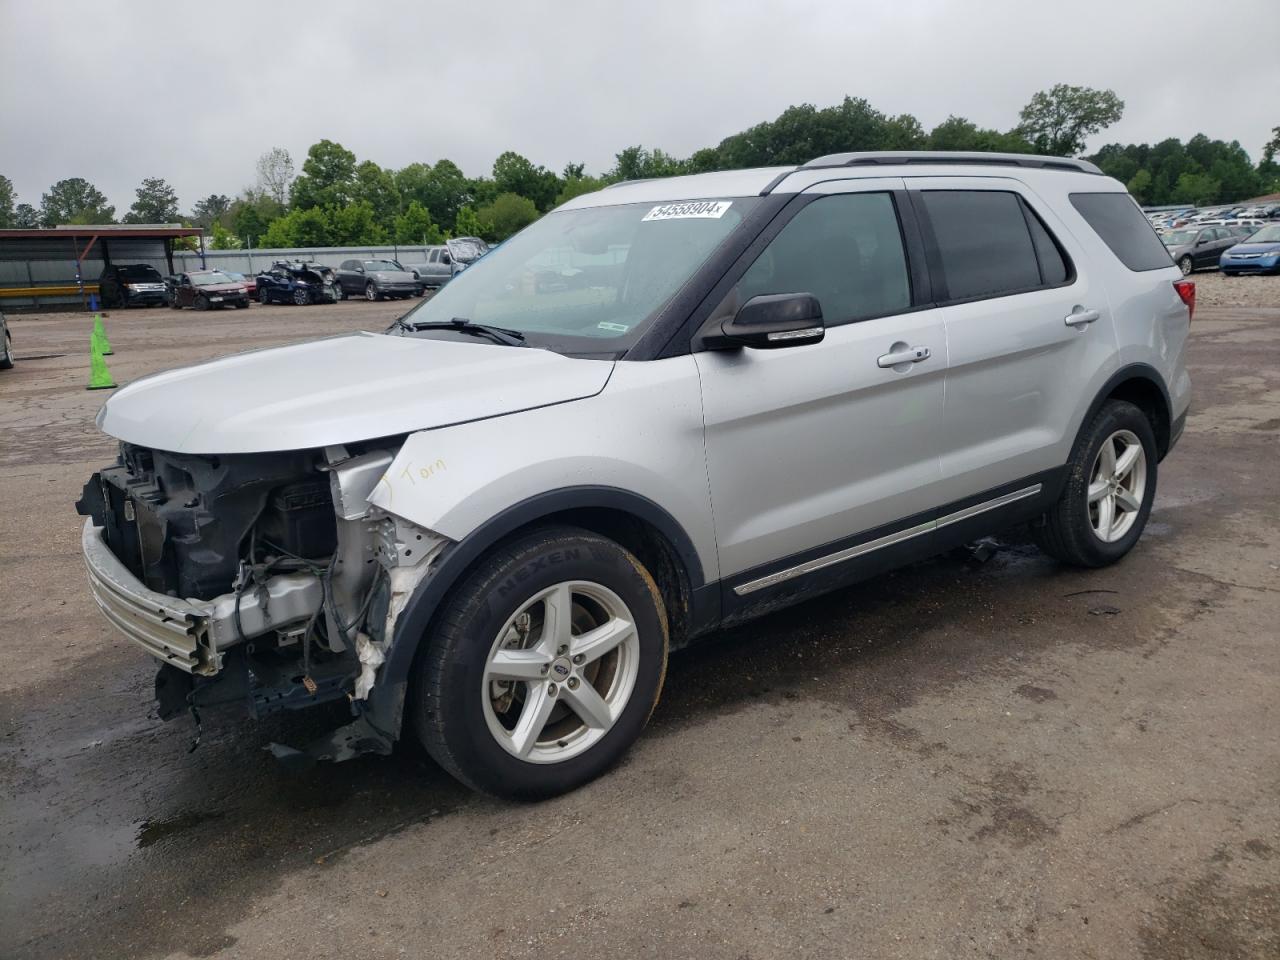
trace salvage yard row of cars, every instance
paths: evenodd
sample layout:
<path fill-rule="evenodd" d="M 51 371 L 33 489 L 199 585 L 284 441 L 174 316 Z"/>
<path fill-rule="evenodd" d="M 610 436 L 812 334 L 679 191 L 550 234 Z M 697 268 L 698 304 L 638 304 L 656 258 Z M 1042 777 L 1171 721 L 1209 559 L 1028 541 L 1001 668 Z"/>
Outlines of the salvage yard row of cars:
<path fill-rule="evenodd" d="M 1146 216 L 1185 276 L 1198 269 L 1219 269 L 1225 275 L 1280 273 L 1280 204 L 1245 207 L 1148 211 Z"/>
<path fill-rule="evenodd" d="M 423 296 L 427 289 L 438 289 L 489 251 L 488 245 L 478 237 L 453 238 L 443 245 L 426 248 L 423 262 L 406 264 L 390 258 L 345 259 L 336 269 L 310 260 L 278 260 L 256 277 L 217 269 L 193 270 L 167 277 L 148 264 L 107 265 L 99 279 L 99 291 L 104 307 L 156 306 L 165 305 L 178 309 L 189 306 L 200 311 L 225 307 L 246 308 L 253 298 L 262 304 L 279 303 L 301 305 L 336 302 L 351 297 L 362 297 L 370 301 Z"/>

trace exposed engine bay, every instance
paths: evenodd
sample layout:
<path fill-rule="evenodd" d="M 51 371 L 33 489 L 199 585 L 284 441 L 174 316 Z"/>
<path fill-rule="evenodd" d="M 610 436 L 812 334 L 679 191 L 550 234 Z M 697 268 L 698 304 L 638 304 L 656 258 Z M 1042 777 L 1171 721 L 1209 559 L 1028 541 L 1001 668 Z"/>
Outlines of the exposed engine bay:
<path fill-rule="evenodd" d="M 447 542 L 369 505 L 368 497 L 392 461 L 394 449 L 333 447 L 317 450 L 219 456 L 170 453 L 122 442 L 116 463 L 92 475 L 76 510 L 92 520 L 85 533 L 86 558 L 96 602 L 112 624 L 163 662 L 155 689 L 163 719 L 213 706 L 242 705 L 254 716 L 346 697 L 357 715 L 374 684 L 398 611 L 391 595 L 394 581 L 402 594 L 427 571 L 431 549 Z M 411 538 L 417 553 L 403 546 Z"/>

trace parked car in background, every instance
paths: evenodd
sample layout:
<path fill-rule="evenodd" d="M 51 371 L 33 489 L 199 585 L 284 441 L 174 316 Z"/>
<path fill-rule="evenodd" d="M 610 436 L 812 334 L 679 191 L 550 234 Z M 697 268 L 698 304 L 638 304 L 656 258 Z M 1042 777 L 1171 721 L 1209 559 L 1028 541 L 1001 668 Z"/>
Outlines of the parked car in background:
<path fill-rule="evenodd" d="M 232 279 L 244 284 L 248 295 L 250 299 L 256 298 L 256 278 L 252 276 L 241 273 L 229 271 L 225 271 Z"/>
<path fill-rule="evenodd" d="M 342 262 L 336 272 L 337 283 L 345 296 L 362 296 L 371 301 L 392 297 L 403 298 L 422 295 L 423 285 L 419 279 L 396 260 L 386 259 L 350 259 Z"/>
<path fill-rule="evenodd" d="M 170 305 L 174 310 L 189 306 L 197 310 L 205 310 L 227 306 L 243 309 L 249 307 L 249 298 L 244 284 L 223 271 L 215 270 L 201 270 L 178 274 Z"/>
<path fill-rule="evenodd" d="M 0 369 L 11 369 L 14 365 L 14 355 L 11 334 L 3 312 L 0 312 Z"/>
<path fill-rule="evenodd" d="M 1222 272 L 1228 276 L 1243 274 L 1280 273 L 1280 224 L 1272 224 L 1263 227 L 1251 235 L 1243 242 L 1237 243 L 1222 253 L 1219 264 Z"/>
<path fill-rule="evenodd" d="M 482 239 L 475 237 L 462 237 L 449 240 L 446 244 L 427 248 L 424 262 L 406 265 L 406 269 L 412 270 L 423 282 L 426 287 L 439 288 L 491 250 L 488 244 Z"/>
<path fill-rule="evenodd" d="M 1240 237 L 1224 226 L 1208 226 L 1204 227 L 1189 227 L 1170 231 L 1159 236 L 1172 258 L 1185 276 L 1197 269 L 1216 268 L 1221 254 L 1229 247 L 1239 242 Z"/>
<path fill-rule="evenodd" d="M 331 270 L 318 264 L 302 261 L 276 261 L 270 270 L 259 274 L 256 279 L 257 298 L 260 303 L 291 303 L 297 305 L 332 302 L 342 299 L 340 289 Z"/>
<path fill-rule="evenodd" d="M 154 267 L 145 264 L 117 265 L 112 264 L 105 267 L 99 278 L 99 296 L 104 307 L 158 306 L 168 302 L 168 292 L 164 278 Z"/>

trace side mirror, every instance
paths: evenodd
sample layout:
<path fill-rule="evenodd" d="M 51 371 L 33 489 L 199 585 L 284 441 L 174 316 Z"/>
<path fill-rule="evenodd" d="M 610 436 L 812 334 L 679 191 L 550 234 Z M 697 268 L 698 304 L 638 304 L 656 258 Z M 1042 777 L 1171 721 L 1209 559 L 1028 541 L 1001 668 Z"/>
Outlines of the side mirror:
<path fill-rule="evenodd" d="M 357 265 L 354 267 L 355 272 L 363 274 L 365 271 L 362 265 Z"/>
<path fill-rule="evenodd" d="M 1210 242 L 1210 238 L 1201 237 L 1197 241 L 1197 246 L 1204 245 L 1208 244 Z"/>
<path fill-rule="evenodd" d="M 821 307 L 816 297 L 806 293 L 760 295 L 752 298 L 742 305 L 734 316 L 721 322 L 719 331 L 703 335 L 703 343 L 708 349 L 721 350 L 749 347 L 761 349 L 776 349 L 820 342 L 826 334 Z"/>

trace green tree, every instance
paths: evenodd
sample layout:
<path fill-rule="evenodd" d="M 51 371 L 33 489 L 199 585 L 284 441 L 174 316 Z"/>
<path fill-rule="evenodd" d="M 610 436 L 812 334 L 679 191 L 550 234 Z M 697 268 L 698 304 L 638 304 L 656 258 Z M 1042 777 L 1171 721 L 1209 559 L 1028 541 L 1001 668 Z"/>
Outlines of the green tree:
<path fill-rule="evenodd" d="M 418 200 L 413 200 L 409 204 L 404 213 L 396 218 L 394 235 L 397 243 L 404 244 L 439 244 L 444 242 L 444 234 L 432 219 L 426 208 Z"/>
<path fill-rule="evenodd" d="M 1118 121 L 1123 114 L 1124 103 L 1113 91 L 1058 84 L 1047 91 L 1038 91 L 1020 113 L 1019 132 L 1041 153 L 1059 156 L 1077 156 L 1084 148 L 1087 138 Z"/>
<path fill-rule="evenodd" d="M 393 230 L 396 217 L 401 207 L 401 197 L 392 172 L 381 168 L 376 162 L 365 160 L 356 167 L 353 194 L 355 200 L 365 202 L 372 208 L 375 220 L 386 233 Z"/>
<path fill-rule="evenodd" d="M 1183 202 L 1196 205 L 1210 204 L 1217 201 L 1221 192 L 1221 183 L 1206 173 L 1187 172 L 1180 175 L 1173 190 L 1172 198 L 1173 202 Z"/>
<path fill-rule="evenodd" d="M 153 224 L 174 223 L 179 221 L 178 198 L 172 187 L 162 178 L 150 177 L 144 179 L 135 192 L 136 199 L 123 219 L 125 223 L 138 223 Z"/>
<path fill-rule="evenodd" d="M 4 175 L 0 175 L 0 228 L 9 228 L 14 227 L 16 194 L 11 180 Z"/>
<path fill-rule="evenodd" d="M 212 234 L 210 244 L 210 249 L 221 250 L 237 250 L 242 248 L 243 244 L 240 238 L 231 233 L 219 221 L 215 220 L 212 223 Z"/>
<path fill-rule="evenodd" d="M 932 129 L 924 142 L 930 150 L 999 152 L 1030 153 L 1033 147 L 1016 131 L 1005 133 L 992 129 L 979 128 L 976 124 L 964 118 L 952 115 Z"/>
<path fill-rule="evenodd" d="M 290 189 L 290 205 L 296 209 L 308 209 L 314 207 L 340 207 L 351 201 L 356 179 L 356 157 L 352 152 L 333 141 L 323 139 L 309 148 L 307 157 L 302 166 L 302 172 L 293 182 Z"/>
<path fill-rule="evenodd" d="M 83 178 L 69 178 L 57 182 L 41 197 L 40 220 L 43 226 L 52 227 L 61 224 L 85 224 L 114 223 L 115 208 L 107 203 L 105 195 Z"/>
<path fill-rule="evenodd" d="M 1127 183 L 1127 188 L 1130 193 L 1139 203 L 1146 204 L 1151 203 L 1150 199 L 1153 183 L 1153 178 L 1149 170 L 1141 167 Z"/>
<path fill-rule="evenodd" d="M 561 184 L 560 180 L 554 173 L 542 166 L 536 165 L 521 155 L 512 151 L 505 151 L 495 161 L 492 170 L 496 196 L 507 193 L 515 194 L 531 199 L 538 210 L 546 211 L 553 205 Z"/>
<path fill-rule="evenodd" d="M 326 242 L 328 244 L 374 245 L 386 242 L 388 233 L 378 221 L 374 208 L 367 200 L 357 200 L 343 207 L 328 211 L 328 220 L 330 228 Z"/>
<path fill-rule="evenodd" d="M 395 181 L 404 205 L 416 200 L 423 205 L 437 224 L 454 224 L 461 208 L 473 202 L 467 179 L 459 167 L 448 159 L 442 159 L 433 166 L 422 163 L 410 164 L 395 174 Z"/>
<path fill-rule="evenodd" d="M 271 197 L 251 191 L 247 192 L 232 203 L 228 215 L 233 232 L 251 246 L 265 246 L 263 239 L 271 224 L 284 214 L 283 206 Z"/>
<path fill-rule="evenodd" d="M 233 203 L 228 196 L 213 194 L 198 201 L 193 205 L 191 218 L 195 224 L 207 229 L 212 228 L 214 224 L 220 224 L 225 227 L 228 214 Z"/>
<path fill-rule="evenodd" d="M 40 213 L 29 203 L 19 203 L 15 208 L 12 226 L 16 228 L 34 229 L 40 226 Z"/>
<path fill-rule="evenodd" d="M 477 216 L 481 223 L 489 225 L 489 232 L 480 236 L 501 242 L 539 218 L 540 214 L 533 200 L 512 192 L 506 192 L 496 197 L 493 202 L 477 210 Z"/>
<path fill-rule="evenodd" d="M 583 176 L 577 176 L 566 180 L 560 192 L 555 199 L 555 205 L 558 206 L 577 196 L 599 190 L 605 185 L 603 180 L 599 178 Z"/>
<path fill-rule="evenodd" d="M 268 248 L 313 247 L 332 245 L 332 229 L 328 214 L 320 207 L 303 210 L 293 210 L 272 222 L 263 237 L 261 242 L 254 245 Z"/>
<path fill-rule="evenodd" d="M 469 206 L 464 205 L 459 211 L 456 218 L 453 236 L 458 237 L 468 236 L 483 237 L 490 235 L 492 231 L 491 225 L 481 220 L 475 211 Z"/>
<path fill-rule="evenodd" d="M 284 148 L 274 147 L 259 157 L 256 167 L 258 191 L 268 196 L 281 206 L 286 203 L 294 177 L 294 166 L 290 153 Z"/>
<path fill-rule="evenodd" d="M 619 181 L 665 177 L 678 175 L 689 171 L 685 162 L 659 149 L 649 150 L 638 144 L 626 148 L 617 154 L 615 166 L 606 177 L 612 181 Z"/>

